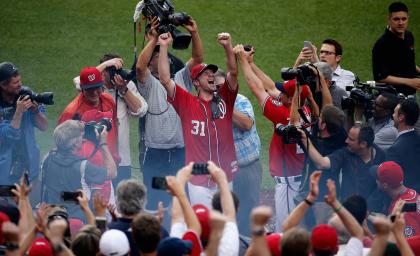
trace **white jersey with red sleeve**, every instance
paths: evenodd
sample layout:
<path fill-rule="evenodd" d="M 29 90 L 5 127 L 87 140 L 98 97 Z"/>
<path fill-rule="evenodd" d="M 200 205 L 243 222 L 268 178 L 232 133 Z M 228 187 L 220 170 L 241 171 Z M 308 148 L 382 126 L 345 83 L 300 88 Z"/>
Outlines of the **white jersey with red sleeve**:
<path fill-rule="evenodd" d="M 395 205 L 398 200 L 403 200 L 407 203 L 416 203 L 417 205 L 417 210 L 414 212 L 405 212 L 404 216 L 405 222 L 405 226 L 404 233 L 405 237 L 411 237 L 416 235 L 420 235 L 420 196 L 415 190 L 407 188 L 406 190 L 402 192 L 399 196 L 392 201 L 390 206 L 389 209 L 389 213 L 391 213 Z"/>
<path fill-rule="evenodd" d="M 220 113 L 220 118 L 213 119 L 213 115 L 211 107 L 212 101 L 206 101 L 198 97 L 194 96 L 177 85 L 176 85 L 174 97 L 172 99 L 168 97 L 168 101 L 172 104 L 180 117 L 182 124 L 186 155 L 186 163 L 193 162 L 206 162 L 210 160 L 224 170 L 230 182 L 233 178 L 233 173 L 238 170 L 232 130 L 232 119 L 234 104 L 238 90 L 232 91 L 229 87 L 227 81 L 220 89 L 218 94 L 221 100 L 218 106 Z M 197 175 L 192 178 L 190 182 L 195 185 L 210 187 L 215 185 L 207 175 Z"/>

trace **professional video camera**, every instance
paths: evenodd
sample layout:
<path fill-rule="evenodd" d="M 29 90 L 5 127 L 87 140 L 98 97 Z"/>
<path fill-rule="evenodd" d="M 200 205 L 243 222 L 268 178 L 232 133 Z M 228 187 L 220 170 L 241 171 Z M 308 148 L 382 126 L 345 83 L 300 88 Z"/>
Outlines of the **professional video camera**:
<path fill-rule="evenodd" d="M 97 134 L 101 134 L 105 125 L 106 130 L 109 132 L 112 128 L 112 123 L 111 119 L 107 118 L 102 118 L 99 122 L 93 121 L 88 122 L 85 124 L 84 131 L 84 138 L 96 144 L 98 143 Z"/>
<path fill-rule="evenodd" d="M 342 98 L 341 106 L 343 110 L 348 110 L 353 113 L 356 106 L 361 106 L 364 110 L 364 116 L 368 119 L 372 117 L 373 113 L 373 108 L 375 100 L 378 95 L 383 92 L 388 92 L 397 95 L 397 91 L 391 85 L 374 83 L 374 81 L 369 81 L 366 83 L 362 83 L 357 80 L 353 86 L 347 86 L 345 91 L 350 91 L 350 96 Z"/>
<path fill-rule="evenodd" d="M 109 73 L 110 79 L 113 80 L 115 76 L 116 75 L 120 75 L 123 79 L 128 81 L 132 80 L 135 76 L 135 72 L 134 70 L 120 69 L 116 69 L 115 65 L 110 67 L 107 68 L 107 69 Z"/>
<path fill-rule="evenodd" d="M 277 124 L 275 128 L 275 132 L 280 136 L 282 136 L 282 140 L 283 144 L 294 144 L 300 142 L 301 136 L 301 135 L 296 126 L 289 124 L 290 125 Z"/>
<path fill-rule="evenodd" d="M 313 93 L 314 92 L 316 91 L 316 87 L 317 75 L 311 70 L 309 66 L 313 64 L 303 64 L 295 68 L 282 68 L 281 71 L 281 76 L 283 80 L 291 80 L 296 78 L 299 85 L 308 85 Z"/>
<path fill-rule="evenodd" d="M 19 96 L 29 96 L 30 100 L 39 103 L 47 105 L 52 105 L 54 104 L 53 97 L 53 92 L 49 92 L 37 93 L 33 92 L 33 91 L 26 87 L 22 87 L 22 88 L 19 92 Z"/>
<path fill-rule="evenodd" d="M 180 50 L 187 49 L 189 45 L 191 40 L 191 36 L 187 33 L 183 33 L 175 27 L 186 24 L 190 23 L 190 18 L 188 14 L 184 12 L 176 13 L 174 11 L 174 7 L 170 0 L 144 0 L 144 6 L 142 10 L 143 15 L 150 19 L 153 17 L 157 17 L 159 21 L 159 25 L 157 29 L 159 34 L 166 33 L 171 33 L 173 40 L 173 48 Z"/>

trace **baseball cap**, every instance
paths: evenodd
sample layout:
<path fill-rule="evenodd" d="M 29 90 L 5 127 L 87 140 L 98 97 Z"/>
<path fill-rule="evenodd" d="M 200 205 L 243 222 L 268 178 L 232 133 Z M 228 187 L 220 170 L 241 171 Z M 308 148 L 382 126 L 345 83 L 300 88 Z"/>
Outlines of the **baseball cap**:
<path fill-rule="evenodd" d="M 265 237 L 271 254 L 273 256 L 280 256 L 281 254 L 280 244 L 281 240 L 281 234 L 279 233 L 273 233 L 271 234 L 270 234 Z"/>
<path fill-rule="evenodd" d="M 51 245 L 48 240 L 42 237 L 40 238 L 38 238 L 33 241 L 28 253 L 28 256 L 46 256 L 53 255 L 53 250 Z"/>
<path fill-rule="evenodd" d="M 160 256 L 181 256 L 185 254 L 190 254 L 192 246 L 192 242 L 190 241 L 183 240 L 175 237 L 168 237 L 162 240 L 161 240 L 157 248 L 157 255 Z"/>
<path fill-rule="evenodd" d="M 0 213 L 0 244 L 3 244 L 5 242 L 4 239 L 2 229 L 3 223 L 11 221 L 10 220 L 9 218 L 5 213 L 1 212 Z"/>
<path fill-rule="evenodd" d="M 336 253 L 338 250 L 338 238 L 336 230 L 331 226 L 326 224 L 320 224 L 313 229 L 311 235 L 311 243 L 314 251 L 332 252 Z"/>
<path fill-rule="evenodd" d="M 193 209 L 200 223 L 201 229 L 202 229 L 201 236 L 202 241 L 208 241 L 210 234 L 210 216 L 209 209 L 205 206 L 201 204 L 197 204 L 193 206 Z"/>
<path fill-rule="evenodd" d="M 194 66 L 191 71 L 191 79 L 194 80 L 199 76 L 206 70 L 208 69 L 212 71 L 213 71 L 213 73 L 217 72 L 218 68 L 216 65 L 212 64 L 198 64 Z"/>
<path fill-rule="evenodd" d="M 8 79 L 17 74 L 18 74 L 18 70 L 14 64 L 10 62 L 4 62 L 0 63 L 0 82 L 2 82 Z"/>
<path fill-rule="evenodd" d="M 288 80 L 283 83 L 279 82 L 276 82 L 275 85 L 277 89 L 284 93 L 289 97 L 293 97 L 295 91 L 296 85 L 296 80 L 294 79 L 292 80 Z M 301 85 L 302 89 L 301 91 L 300 98 L 302 101 L 306 99 L 308 97 L 310 88 L 306 85 Z"/>
<path fill-rule="evenodd" d="M 380 181 L 382 183 L 386 183 L 391 187 L 397 187 L 402 184 L 404 177 L 403 171 L 400 165 L 393 161 L 386 161 L 388 162 L 384 162 L 380 165 L 379 166 L 376 171 L 376 179 Z"/>
<path fill-rule="evenodd" d="M 103 82 L 102 77 L 99 70 L 95 67 L 87 67 L 83 69 L 82 69 L 80 73 L 80 86 L 83 90 L 96 88 L 101 87 L 103 86 Z"/>
<path fill-rule="evenodd" d="M 130 246 L 127 237 L 122 231 L 114 229 L 112 229 L 103 233 L 99 243 L 100 252 L 105 256 L 122 256 L 127 254 L 130 250 Z"/>
<path fill-rule="evenodd" d="M 20 212 L 19 210 L 16 206 L 11 204 L 5 200 L 4 201 L 0 201 L 0 212 L 2 212 L 4 213 L 9 217 L 10 221 L 17 225 L 18 225 L 20 217 Z"/>

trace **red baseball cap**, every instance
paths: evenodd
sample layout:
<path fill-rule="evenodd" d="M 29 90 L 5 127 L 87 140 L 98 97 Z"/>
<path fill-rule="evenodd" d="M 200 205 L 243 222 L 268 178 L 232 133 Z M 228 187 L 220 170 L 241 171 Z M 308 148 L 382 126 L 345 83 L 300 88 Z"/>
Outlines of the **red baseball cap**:
<path fill-rule="evenodd" d="M 2 228 L 3 223 L 11 221 L 10 220 L 10 219 L 5 213 L 1 212 L 0 213 L 0 244 L 3 244 L 5 242 L 4 239 L 3 235 Z"/>
<path fill-rule="evenodd" d="M 29 256 L 48 256 L 53 255 L 53 250 L 51 245 L 48 240 L 42 237 L 34 240 L 29 250 L 28 255 Z"/>
<path fill-rule="evenodd" d="M 313 250 L 316 251 L 327 252 L 331 252 L 336 253 L 338 250 L 338 238 L 336 230 L 331 226 L 326 224 L 320 224 L 313 229 L 311 235 L 311 242 Z"/>
<path fill-rule="evenodd" d="M 397 187 L 402 184 L 404 177 L 403 171 L 400 165 L 393 161 L 386 161 L 388 162 L 383 162 L 377 169 L 376 173 L 377 179 L 378 180 L 382 183 L 386 183 L 387 184 L 391 187 Z"/>
<path fill-rule="evenodd" d="M 294 80 L 288 80 L 283 83 L 275 83 L 276 88 L 287 95 L 289 97 L 293 97 L 295 91 L 296 85 L 296 79 L 292 79 Z M 308 97 L 310 88 L 306 85 L 302 85 L 302 91 L 301 89 L 300 99 L 303 101 Z"/>
<path fill-rule="evenodd" d="M 80 73 L 80 86 L 82 90 L 97 88 L 101 87 L 103 86 L 103 82 L 102 77 L 99 70 L 95 67 L 87 67 L 83 69 L 82 69 Z"/>
<path fill-rule="evenodd" d="M 203 242 L 204 241 L 208 241 L 210 233 L 210 218 L 209 209 L 205 206 L 201 204 L 197 204 L 193 206 L 193 209 L 200 223 L 202 231 L 200 236 Z"/>
<path fill-rule="evenodd" d="M 194 66 L 191 71 L 191 79 L 194 80 L 199 76 L 206 70 L 208 69 L 212 71 L 213 73 L 217 72 L 218 68 L 216 65 L 212 64 L 198 64 Z"/>
<path fill-rule="evenodd" d="M 265 237 L 271 254 L 271 256 L 280 256 L 281 254 L 281 249 L 280 245 L 281 239 L 281 234 L 279 233 L 274 233 L 270 234 Z"/>

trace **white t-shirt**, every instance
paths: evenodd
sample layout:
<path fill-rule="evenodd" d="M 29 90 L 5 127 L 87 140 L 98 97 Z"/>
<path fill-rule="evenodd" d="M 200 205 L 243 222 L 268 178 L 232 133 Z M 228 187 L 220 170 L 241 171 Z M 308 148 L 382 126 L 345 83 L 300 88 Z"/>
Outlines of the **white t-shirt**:
<path fill-rule="evenodd" d="M 347 244 L 341 245 L 339 247 L 338 253 L 335 255 L 340 256 L 365 256 L 369 255 L 370 249 L 371 248 L 364 248 L 363 245 L 362 241 L 355 237 L 351 237 Z"/>

